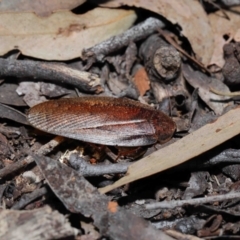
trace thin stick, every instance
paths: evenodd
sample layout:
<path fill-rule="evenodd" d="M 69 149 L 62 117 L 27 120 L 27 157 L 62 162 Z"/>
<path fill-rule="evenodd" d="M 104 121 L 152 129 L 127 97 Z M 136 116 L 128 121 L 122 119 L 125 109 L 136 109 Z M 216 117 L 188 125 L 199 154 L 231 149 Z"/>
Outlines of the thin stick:
<path fill-rule="evenodd" d="M 84 49 L 82 53 L 83 59 L 93 58 L 99 61 L 103 60 L 105 56 L 122 48 L 128 46 L 129 43 L 132 42 L 138 41 L 148 36 L 158 29 L 163 27 L 165 24 L 161 21 L 155 18 L 150 17 L 142 23 L 139 24 L 135 26 L 123 33 L 116 36 L 112 37 L 107 40 L 100 43 L 90 48 L 86 49 Z"/>
<path fill-rule="evenodd" d="M 217 202 L 235 199 L 238 198 L 240 198 L 240 192 L 233 192 L 235 193 L 230 193 L 221 195 L 213 196 L 202 198 L 190 199 L 186 200 L 172 201 L 167 202 L 167 201 L 155 203 L 147 204 L 145 205 L 146 209 L 156 209 L 163 208 L 172 209 L 176 207 L 181 207 L 184 205 L 197 205 L 204 204 L 212 202 Z"/>
<path fill-rule="evenodd" d="M 77 170 L 81 175 L 86 177 L 99 176 L 106 174 L 113 174 L 126 173 L 128 166 L 129 168 L 130 163 L 125 163 L 105 164 L 100 164 L 94 165 L 90 164 L 85 160 L 82 158 L 78 156 L 79 155 L 74 153 L 70 155 L 70 157 L 69 162 L 71 166 Z"/>

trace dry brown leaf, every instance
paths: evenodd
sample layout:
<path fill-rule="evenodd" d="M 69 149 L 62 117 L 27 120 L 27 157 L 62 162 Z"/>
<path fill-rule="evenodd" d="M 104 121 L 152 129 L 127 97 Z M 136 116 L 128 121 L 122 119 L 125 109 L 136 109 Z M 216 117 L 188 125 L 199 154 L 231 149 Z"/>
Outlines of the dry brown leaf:
<path fill-rule="evenodd" d="M 40 0 L 36 1 L 28 0 L 20 0 L 22 1 L 16 0 L 10 0 L 12 1 L 6 0 L 2 0 L 0 3 L 0 13 L 13 12 L 34 12 L 38 15 L 41 16 L 47 16 L 54 12 L 61 10 L 70 10 L 75 8 L 83 4 L 86 0 L 70 0 L 66 1 L 54 0 L 48 1 L 50 0 Z"/>
<path fill-rule="evenodd" d="M 150 89 L 150 81 L 149 79 L 146 71 L 145 68 L 141 67 L 143 68 L 138 69 L 134 76 L 134 82 L 140 94 L 140 96 L 143 96 L 146 92 L 147 91 Z"/>
<path fill-rule="evenodd" d="M 13 49 L 18 49 L 25 55 L 26 55 L 47 60 L 67 60 L 79 57 L 81 57 L 82 48 L 88 48 L 113 36 L 121 33 L 128 29 L 132 25 L 136 18 L 135 12 L 130 10 L 110 9 L 95 8 L 95 9 L 82 15 L 76 15 L 68 11 L 58 12 L 53 14 L 47 18 L 41 18 L 32 13 L 4 13 L 0 14 L 0 20 L 1 24 L 0 33 L 0 39 L 1 43 L 0 48 L 0 55 L 2 55 Z"/>
<path fill-rule="evenodd" d="M 222 12 L 223 11 L 218 11 L 209 15 L 209 19 L 212 29 L 214 36 L 215 43 L 214 46 L 214 50 L 212 58 L 210 62 L 210 64 L 215 64 L 219 66 L 219 67 L 223 67 L 223 66 L 225 62 L 223 56 L 223 47 L 228 41 L 224 39 L 224 35 L 228 35 L 230 39 L 234 38 L 237 42 L 239 39 L 240 23 L 240 19 L 239 15 L 240 11 L 240 7 L 238 6 L 239 7 L 234 7 L 230 9 L 230 12 L 225 10 L 230 19 L 230 20 L 226 19 Z"/>
<path fill-rule="evenodd" d="M 177 24 L 181 26 L 183 35 L 187 37 L 191 44 L 193 49 L 198 56 L 202 58 L 202 62 L 207 65 L 211 58 L 213 51 L 213 44 L 214 44 L 212 31 L 210 26 L 208 20 L 207 16 L 200 3 L 196 0 L 181 0 L 183 1 L 175 0 L 154 0 L 150 1 L 142 0 L 114 0 L 100 5 L 106 7 L 118 7 L 123 5 L 139 7 L 150 10 L 163 16 L 174 24 Z"/>
<path fill-rule="evenodd" d="M 184 137 L 176 142 L 165 147 L 130 165 L 127 172 L 125 176 L 113 184 L 99 189 L 100 193 L 105 193 L 123 185 L 137 180 L 160 172 L 180 164 L 201 154 L 217 146 L 240 133 L 240 123 L 239 119 L 240 111 L 239 107 L 232 110 L 217 119 L 215 122 L 208 124 Z"/>

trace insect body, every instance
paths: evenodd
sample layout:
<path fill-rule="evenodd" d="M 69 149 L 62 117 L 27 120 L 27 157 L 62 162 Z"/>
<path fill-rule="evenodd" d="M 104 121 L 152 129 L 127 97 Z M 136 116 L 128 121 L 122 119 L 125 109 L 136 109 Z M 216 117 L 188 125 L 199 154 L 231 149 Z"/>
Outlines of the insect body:
<path fill-rule="evenodd" d="M 65 98 L 58 100 L 53 100 L 36 105 L 29 110 L 28 117 L 29 123 L 38 129 L 46 132 L 66 137 L 92 143 L 114 146 L 119 146 L 132 147 L 150 145 L 157 142 L 162 143 L 170 140 L 176 128 L 175 123 L 167 115 L 148 106 L 132 100 L 122 98 L 120 99 L 109 97 L 81 97 L 79 98 Z"/>

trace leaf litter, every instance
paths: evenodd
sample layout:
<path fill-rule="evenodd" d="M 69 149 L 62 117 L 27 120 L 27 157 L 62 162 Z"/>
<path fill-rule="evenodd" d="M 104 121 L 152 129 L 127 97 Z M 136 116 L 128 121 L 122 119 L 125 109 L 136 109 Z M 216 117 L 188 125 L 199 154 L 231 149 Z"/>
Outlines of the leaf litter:
<path fill-rule="evenodd" d="M 0 64 L 0 158 L 0 199 L 2 205 L 0 231 L 1 239 L 64 239 L 96 239 L 100 238 L 119 239 L 218 239 L 220 235 L 239 237 L 239 161 L 239 120 L 238 93 L 239 53 L 238 6 L 210 5 L 205 2 L 193 1 L 110 1 L 99 5 L 83 1 L 71 1 L 64 3 L 57 1 L 34 3 L 25 0 L 20 4 L 16 1 L 1 1 L 0 8 L 1 29 Z M 131 98 L 162 111 L 173 119 L 177 125 L 177 130 L 171 140 L 163 144 L 134 149 L 122 149 L 68 139 L 39 131 L 28 124 L 27 117 L 29 108 L 41 102 L 66 97 L 84 97 L 89 95 Z"/>

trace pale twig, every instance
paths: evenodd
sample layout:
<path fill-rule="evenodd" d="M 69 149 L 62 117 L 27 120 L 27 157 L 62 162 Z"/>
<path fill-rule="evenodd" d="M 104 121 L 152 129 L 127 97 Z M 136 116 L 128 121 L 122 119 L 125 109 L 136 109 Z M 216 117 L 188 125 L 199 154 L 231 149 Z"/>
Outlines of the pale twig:
<path fill-rule="evenodd" d="M 65 83 L 78 88 L 87 92 L 99 92 L 103 91 L 100 78 L 95 74 L 75 69 L 65 64 L 27 60 L 0 59 L 0 77 L 10 77 L 27 78 L 43 80 L 47 80 L 53 82 L 61 83 Z"/>
<path fill-rule="evenodd" d="M 99 176 L 106 174 L 113 174 L 126 173 L 127 169 L 131 163 L 126 163 L 106 164 L 100 164 L 94 165 L 90 164 L 76 154 L 72 153 L 70 157 L 69 162 L 73 168 L 75 168 L 81 175 L 86 177 Z"/>
<path fill-rule="evenodd" d="M 163 27 L 165 24 L 161 21 L 158 19 L 150 17 L 143 22 L 135 26 L 121 34 L 118 35 L 110 38 L 109 39 L 98 44 L 90 48 L 86 49 L 84 49 L 82 53 L 83 59 L 88 59 L 89 62 L 94 62 L 94 60 L 101 61 L 103 60 L 105 56 L 122 48 L 128 46 L 129 43 L 132 42 L 138 41 L 148 36 L 158 29 Z"/>
<path fill-rule="evenodd" d="M 146 209 L 156 209 L 163 208 L 172 209 L 176 207 L 181 207 L 185 205 L 196 205 L 205 204 L 211 202 L 216 202 L 230 200 L 238 198 L 240 198 L 240 192 L 233 192 L 231 193 L 214 196 L 212 196 L 201 198 L 191 199 L 185 200 L 171 201 L 167 202 L 167 201 L 160 202 L 148 204 L 145 205 Z"/>

